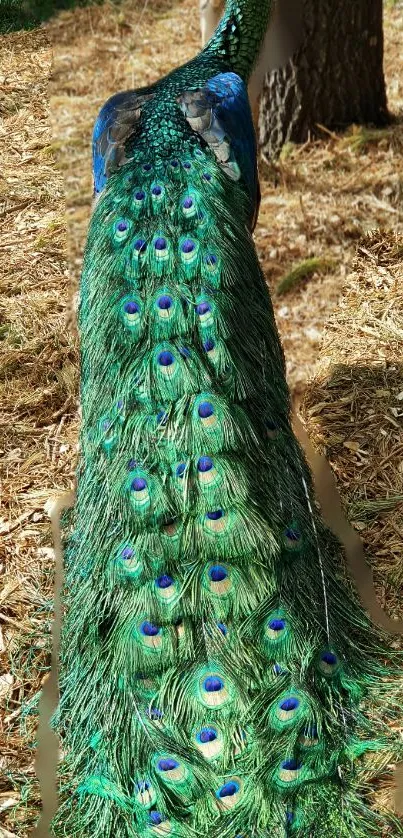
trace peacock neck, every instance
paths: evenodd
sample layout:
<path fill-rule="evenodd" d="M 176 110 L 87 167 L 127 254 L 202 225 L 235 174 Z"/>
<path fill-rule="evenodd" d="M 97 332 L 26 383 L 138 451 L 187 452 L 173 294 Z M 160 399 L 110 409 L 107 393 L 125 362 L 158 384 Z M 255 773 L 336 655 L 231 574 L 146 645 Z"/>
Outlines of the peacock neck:
<path fill-rule="evenodd" d="M 247 83 L 259 55 L 260 49 L 276 0 L 227 0 L 225 13 L 213 35 L 202 52 L 209 54 L 213 54 L 220 58 Z"/>

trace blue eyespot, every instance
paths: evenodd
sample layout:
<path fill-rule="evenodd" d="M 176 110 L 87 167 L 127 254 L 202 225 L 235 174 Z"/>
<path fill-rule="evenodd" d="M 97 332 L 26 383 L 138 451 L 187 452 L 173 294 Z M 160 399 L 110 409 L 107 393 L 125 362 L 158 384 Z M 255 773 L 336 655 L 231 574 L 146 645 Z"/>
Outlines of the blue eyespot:
<path fill-rule="evenodd" d="M 294 697 L 290 697 L 282 701 L 279 706 L 282 711 L 289 712 L 296 710 L 299 707 L 300 703 L 298 699 Z"/>
<path fill-rule="evenodd" d="M 286 626 L 286 621 L 282 619 L 274 619 L 269 622 L 269 628 L 273 631 L 278 632 L 283 630 Z"/>
<path fill-rule="evenodd" d="M 140 310 L 140 306 L 134 301 L 130 301 L 126 302 L 124 307 L 124 311 L 129 314 L 134 314 L 139 312 Z"/>
<path fill-rule="evenodd" d="M 147 243 L 146 240 L 142 239 L 137 239 L 134 244 L 134 250 L 138 253 L 144 253 L 147 247 Z"/>
<path fill-rule="evenodd" d="M 209 520 L 219 520 L 223 517 L 224 513 L 223 510 L 216 510 L 207 513 L 206 516 Z"/>
<path fill-rule="evenodd" d="M 132 491 L 142 491 L 147 488 L 147 482 L 144 478 L 140 477 L 137 477 L 132 481 L 131 486 Z"/>
<path fill-rule="evenodd" d="M 158 298 L 157 303 L 158 307 L 162 310 L 168 310 L 172 307 L 173 302 L 172 298 L 168 295 L 163 295 Z"/>
<path fill-rule="evenodd" d="M 213 460 L 206 456 L 204 456 L 199 459 L 197 466 L 199 472 L 204 473 L 209 471 L 213 469 L 214 465 Z"/>
<path fill-rule="evenodd" d="M 215 582 L 219 582 L 223 581 L 228 578 L 228 571 L 223 566 L 217 565 L 210 568 L 208 574 L 211 581 Z"/>
<path fill-rule="evenodd" d="M 318 736 L 318 730 L 316 725 L 310 725 L 303 731 L 303 735 L 307 738 L 312 739 L 316 739 Z"/>
<path fill-rule="evenodd" d="M 158 361 L 160 365 L 166 367 L 171 366 L 174 362 L 174 357 L 171 352 L 167 351 L 164 351 L 160 353 L 158 357 Z"/>
<path fill-rule="evenodd" d="M 157 826 L 160 825 L 166 821 L 166 820 L 165 816 L 161 813 L 155 810 L 154 810 L 149 813 L 150 821 L 152 824 Z"/>
<path fill-rule="evenodd" d="M 338 659 L 336 655 L 329 651 L 325 651 L 321 656 L 321 660 L 326 664 L 330 666 L 334 666 L 338 663 Z"/>
<path fill-rule="evenodd" d="M 153 707 L 148 707 L 146 711 L 146 714 L 149 719 L 153 721 L 158 721 L 162 719 L 164 715 L 162 711 L 157 708 Z"/>
<path fill-rule="evenodd" d="M 200 418 L 208 418 L 214 415 L 214 406 L 209 402 L 203 402 L 199 404 L 198 411 Z"/>
<path fill-rule="evenodd" d="M 203 315 L 211 311 L 211 307 L 209 303 L 205 302 L 202 302 L 196 306 L 196 310 L 199 315 Z"/>
<path fill-rule="evenodd" d="M 156 585 L 161 589 L 166 589 L 170 587 L 174 584 L 174 582 L 173 578 L 167 575 L 163 575 L 159 577 L 158 577 L 156 581 Z"/>
<path fill-rule="evenodd" d="M 224 686 L 224 682 L 218 677 L 211 676 L 206 678 L 203 685 L 206 692 L 218 692 L 222 690 Z"/>
<path fill-rule="evenodd" d="M 140 630 L 142 634 L 148 637 L 154 637 L 158 635 L 160 631 L 159 627 L 153 624 L 148 621 L 144 621 L 140 626 Z"/>
<path fill-rule="evenodd" d="M 293 758 L 294 759 L 288 759 L 284 761 L 281 763 L 281 767 L 283 770 L 292 771 L 297 771 L 301 769 L 302 765 L 302 763 Z"/>
<path fill-rule="evenodd" d="M 198 741 L 204 744 L 217 740 L 217 731 L 212 728 L 207 727 L 202 729 L 197 735 Z"/>
<path fill-rule="evenodd" d="M 144 780 L 137 782 L 137 788 L 140 793 L 142 793 L 149 790 L 150 788 L 150 783 Z"/>
<path fill-rule="evenodd" d="M 234 782 L 229 782 L 220 788 L 218 794 L 220 798 L 223 798 L 235 795 L 239 790 L 239 784 Z"/>
<path fill-rule="evenodd" d="M 218 260 L 217 256 L 214 254 L 208 254 L 205 258 L 205 264 L 209 266 L 213 266 L 217 264 Z"/>
<path fill-rule="evenodd" d="M 285 531 L 285 535 L 287 539 L 291 541 L 296 543 L 300 540 L 301 536 L 300 532 L 294 528 L 287 528 Z"/>
<path fill-rule="evenodd" d="M 186 239 L 183 243 L 181 247 L 183 253 L 187 254 L 193 252 L 195 248 L 195 243 L 190 239 Z"/>
<path fill-rule="evenodd" d="M 173 758 L 165 758 L 158 761 L 158 766 L 159 770 L 165 772 L 174 770 L 178 768 L 180 764 L 178 761 Z"/>

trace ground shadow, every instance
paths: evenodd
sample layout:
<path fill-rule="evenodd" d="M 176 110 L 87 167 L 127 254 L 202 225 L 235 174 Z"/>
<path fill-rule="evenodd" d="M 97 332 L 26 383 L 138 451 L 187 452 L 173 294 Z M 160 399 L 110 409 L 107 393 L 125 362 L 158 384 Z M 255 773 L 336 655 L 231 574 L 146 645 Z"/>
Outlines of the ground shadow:
<path fill-rule="evenodd" d="M 390 635 L 391 648 L 401 647 L 401 641 L 396 638 L 403 635 L 403 562 L 401 556 L 403 525 L 403 471 L 400 465 L 403 455 L 401 430 L 403 417 L 402 399 L 403 365 L 382 359 L 381 340 L 393 340 L 382 329 L 389 328 L 385 320 L 379 327 L 379 357 L 372 364 L 335 364 L 326 376 L 307 389 L 300 408 L 301 414 L 310 433 L 310 438 L 297 415 L 294 419 L 294 431 L 303 447 L 314 478 L 316 493 L 324 520 L 344 546 L 346 569 L 357 590 L 363 605 L 373 621 Z M 395 787 L 395 812 L 403 816 L 403 762 L 397 765 L 394 775 Z M 326 452 L 327 459 L 316 450 L 311 440 Z M 343 505 L 337 487 L 335 473 L 343 496 Z"/>
<path fill-rule="evenodd" d="M 50 19 L 59 12 L 63 11 L 88 7 L 93 6 L 102 6 L 106 0 L 0 0 L 0 35 L 21 30 L 31 30 Z M 120 7 L 122 0 L 108 0 L 110 5 Z M 173 0 L 167 0 L 166 5 L 169 6 Z M 138 10 L 141 11 L 141 3 L 139 3 Z M 143 0 L 145 6 L 146 0 Z"/>
<path fill-rule="evenodd" d="M 61 11 L 76 8 L 80 8 L 93 5 L 102 5 L 103 0 L 1 0 L 0 7 L 0 34 L 6 34 L 13 31 L 26 30 L 31 30 Z M 118 6 L 121 0 L 112 0 Z"/>
<path fill-rule="evenodd" d="M 366 556 L 373 569 L 377 587 L 382 596 L 384 606 L 394 617 L 403 618 L 403 563 L 401 557 L 403 514 L 403 449 L 402 438 L 403 414 L 402 399 L 403 365 L 384 359 L 382 343 L 387 338 L 379 324 L 379 356 L 373 363 L 333 364 L 326 375 L 308 388 L 302 400 L 301 414 L 310 431 L 311 438 L 324 451 L 339 479 L 339 485 L 349 520 L 355 522 L 354 536 L 362 535 Z M 383 329 L 393 328 L 385 320 Z M 392 333 L 387 339 L 394 342 Z"/>

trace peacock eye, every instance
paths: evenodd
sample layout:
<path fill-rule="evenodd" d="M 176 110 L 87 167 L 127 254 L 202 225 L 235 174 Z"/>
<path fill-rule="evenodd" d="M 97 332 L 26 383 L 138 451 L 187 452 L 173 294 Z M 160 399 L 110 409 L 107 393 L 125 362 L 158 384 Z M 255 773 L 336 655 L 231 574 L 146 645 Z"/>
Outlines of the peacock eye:
<path fill-rule="evenodd" d="M 137 239 L 134 244 L 134 248 L 136 252 L 140 253 L 144 253 L 147 247 L 147 242 L 143 239 Z"/>
<path fill-rule="evenodd" d="M 192 240 L 188 239 L 186 239 L 183 243 L 181 247 L 183 253 L 192 253 L 195 248 L 195 244 Z"/>
<path fill-rule="evenodd" d="M 203 402 L 199 405 L 198 412 L 198 413 L 201 418 L 207 418 L 211 417 L 214 413 L 214 408 L 212 404 L 208 402 Z"/>
<path fill-rule="evenodd" d="M 168 295 L 163 295 L 158 298 L 157 304 L 158 306 L 161 310 L 167 310 L 171 308 L 173 303 L 173 302 L 172 298 Z"/>

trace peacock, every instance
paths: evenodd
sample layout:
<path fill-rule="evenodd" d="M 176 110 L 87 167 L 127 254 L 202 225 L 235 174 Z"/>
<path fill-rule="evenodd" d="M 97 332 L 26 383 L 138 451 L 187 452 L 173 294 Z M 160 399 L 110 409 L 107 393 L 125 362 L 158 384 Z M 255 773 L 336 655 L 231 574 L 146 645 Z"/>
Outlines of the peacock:
<path fill-rule="evenodd" d="M 85 252 L 79 299 L 81 433 L 75 505 L 62 519 L 65 570 L 60 668 L 60 700 L 55 723 L 62 741 L 61 802 L 53 827 L 54 834 L 77 838 L 285 838 L 379 838 L 386 829 L 403 836 L 400 819 L 376 812 L 370 804 L 371 775 L 383 772 L 403 751 L 396 729 L 402 695 L 402 657 L 366 615 L 342 573 L 342 548 L 320 518 L 308 465 L 292 430 L 284 359 L 270 298 L 252 238 L 260 201 L 256 143 L 246 87 L 271 14 L 271 0 L 228 0 L 224 16 L 200 55 L 151 86 L 118 93 L 101 108 L 93 133 L 94 206 Z"/>

